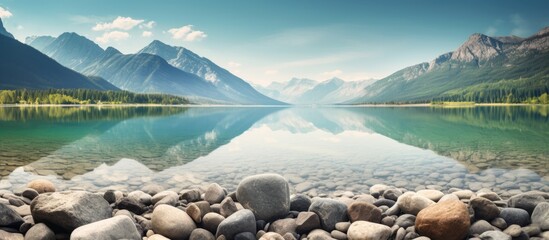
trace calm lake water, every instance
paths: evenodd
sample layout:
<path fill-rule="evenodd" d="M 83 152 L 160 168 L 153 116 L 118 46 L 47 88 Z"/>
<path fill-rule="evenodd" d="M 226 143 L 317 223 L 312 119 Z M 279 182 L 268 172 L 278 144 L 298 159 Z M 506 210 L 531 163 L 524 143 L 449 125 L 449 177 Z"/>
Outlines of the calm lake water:
<path fill-rule="evenodd" d="M 287 178 L 292 186 L 292 191 L 309 193 L 313 195 L 341 190 L 364 192 L 373 184 L 382 183 L 413 189 L 431 188 L 448 189 L 453 187 L 474 189 L 489 188 L 505 196 L 519 191 L 538 190 L 549 192 L 549 106 L 525 106 L 499 107 L 440 108 L 436 107 L 329 107 L 320 108 L 244 107 L 19 107 L 0 107 L 0 189 L 21 190 L 28 181 L 37 178 L 49 178 L 61 189 L 85 189 L 101 191 L 109 189 L 134 190 L 153 183 L 176 189 L 216 182 L 232 191 L 244 176 L 267 172 L 279 173 Z"/>

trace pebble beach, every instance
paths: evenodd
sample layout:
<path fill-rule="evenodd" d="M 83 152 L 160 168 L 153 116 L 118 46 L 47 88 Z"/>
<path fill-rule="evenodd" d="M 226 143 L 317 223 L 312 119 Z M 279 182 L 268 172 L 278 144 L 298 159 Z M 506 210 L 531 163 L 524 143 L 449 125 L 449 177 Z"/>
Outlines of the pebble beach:
<path fill-rule="evenodd" d="M 337 191 L 322 194 L 296 193 L 286 177 L 275 174 L 260 174 L 245 177 L 235 186 L 222 186 L 216 183 L 168 190 L 157 184 L 144 185 L 140 190 L 128 191 L 115 190 L 97 191 L 76 190 L 58 191 L 54 183 L 44 179 L 31 180 L 24 189 L 13 190 L 0 190 L 0 240 L 23 239 L 129 239 L 148 240 L 171 239 L 212 240 L 249 240 L 258 239 L 271 240 L 320 239 L 356 240 L 393 239 L 397 240 L 410 239 L 449 239 L 510 239 L 549 239 L 549 193 L 542 191 L 515 192 L 502 196 L 487 188 L 471 190 L 458 188 L 440 189 L 433 188 L 411 189 L 385 184 L 374 184 L 363 192 Z"/>

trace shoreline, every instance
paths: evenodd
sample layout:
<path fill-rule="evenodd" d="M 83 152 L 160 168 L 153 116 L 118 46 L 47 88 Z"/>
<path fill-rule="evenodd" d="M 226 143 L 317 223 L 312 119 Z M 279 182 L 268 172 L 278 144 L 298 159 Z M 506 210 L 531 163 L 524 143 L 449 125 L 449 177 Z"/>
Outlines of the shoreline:
<path fill-rule="evenodd" d="M 305 104 L 303 105 L 240 105 L 220 104 L 182 104 L 178 105 L 156 104 L 133 104 L 128 104 L 0 104 L 0 107 L 190 107 L 239 107 L 237 108 L 246 107 L 264 107 L 287 108 L 295 107 L 298 108 L 303 108 L 344 107 L 431 107 L 454 108 L 466 107 L 487 106 L 549 106 L 549 105 L 545 104 L 512 103 L 486 103 L 464 104 L 448 104 L 450 105 L 440 104 L 423 103 L 417 104 L 369 104 L 347 105 L 330 104 L 324 105 Z"/>
<path fill-rule="evenodd" d="M 22 192 L 0 191 L 0 210 L 5 216 L 0 223 L 0 239 L 67 239 L 138 239 L 148 240 L 167 239 L 206 239 L 210 240 L 255 239 L 265 240 L 332 239 L 342 240 L 369 239 L 465 239 L 473 238 L 488 239 L 509 239 L 513 236 L 522 239 L 549 239 L 549 193 L 540 191 L 521 192 L 505 199 L 488 189 L 472 190 L 455 188 L 443 192 L 435 189 L 426 189 L 415 191 L 384 184 L 374 184 L 368 191 L 360 193 L 341 191 L 318 197 L 311 197 L 304 194 L 290 194 L 288 180 L 277 174 L 260 174 L 242 178 L 233 193 L 216 183 L 206 185 L 179 189 L 167 189 L 155 184 L 146 184 L 139 190 L 128 192 L 109 190 L 102 192 L 89 192 L 84 190 L 58 191 L 52 182 L 42 179 L 32 180 Z"/>

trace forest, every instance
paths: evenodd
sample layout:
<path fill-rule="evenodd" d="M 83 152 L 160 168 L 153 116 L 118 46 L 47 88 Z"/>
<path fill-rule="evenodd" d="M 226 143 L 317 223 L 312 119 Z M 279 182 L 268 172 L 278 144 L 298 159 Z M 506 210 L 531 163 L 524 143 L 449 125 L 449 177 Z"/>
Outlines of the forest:
<path fill-rule="evenodd" d="M 187 104 L 191 103 L 187 99 L 182 97 L 164 94 L 142 94 L 125 91 L 104 91 L 85 89 L 59 89 L 39 90 L 20 89 L 16 90 L 0 90 L 0 104 L 159 104 L 172 105 Z"/>

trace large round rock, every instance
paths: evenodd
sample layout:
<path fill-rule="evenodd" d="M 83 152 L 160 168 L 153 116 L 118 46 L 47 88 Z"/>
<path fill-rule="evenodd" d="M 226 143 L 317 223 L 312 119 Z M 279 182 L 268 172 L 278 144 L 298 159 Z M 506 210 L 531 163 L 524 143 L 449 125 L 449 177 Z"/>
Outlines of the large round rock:
<path fill-rule="evenodd" d="M 229 240 L 233 240 L 237 234 L 247 232 L 256 233 L 256 220 L 254 216 L 253 212 L 247 209 L 243 209 L 234 213 L 220 223 L 217 229 L 216 237 L 218 240 L 220 236 L 223 235 L 225 239 Z"/>
<path fill-rule="evenodd" d="M 151 221 L 152 223 L 152 229 L 155 233 L 160 234 L 171 239 L 176 240 L 183 240 L 188 239 L 191 233 L 196 227 L 195 223 L 187 213 L 179 209 L 169 205 L 162 204 L 156 207 L 153 212 Z"/>
<path fill-rule="evenodd" d="M 100 195 L 81 191 L 76 192 L 57 192 L 49 194 L 41 194 L 33 200 L 30 207 L 33 219 L 37 223 L 42 222 L 49 226 L 59 227 L 70 232 L 81 226 L 112 217 L 112 210 L 108 202 Z"/>
<path fill-rule="evenodd" d="M 459 240 L 464 239 L 468 232 L 470 225 L 470 220 L 467 206 L 458 200 L 453 200 L 449 201 L 446 201 L 431 205 L 425 209 L 421 210 L 417 216 L 415 224 L 415 228 L 421 235 L 426 236 L 433 240 Z"/>
<path fill-rule="evenodd" d="M 96 222 L 86 225 L 80 227 L 74 230 L 71 234 L 71 240 L 94 240 L 98 239 L 105 240 L 116 240 L 123 239 L 134 240 L 138 240 L 142 239 L 142 238 L 135 225 L 133 221 L 130 217 L 126 216 L 116 216 L 111 218 Z"/>
<path fill-rule="evenodd" d="M 285 217 L 288 213 L 290 209 L 290 201 L 289 186 L 286 180 L 282 176 L 275 174 L 261 174 L 248 177 L 242 180 L 238 186 L 236 192 L 238 201 L 244 208 L 249 209 L 253 212 L 257 220 L 271 221 L 280 218 Z"/>

